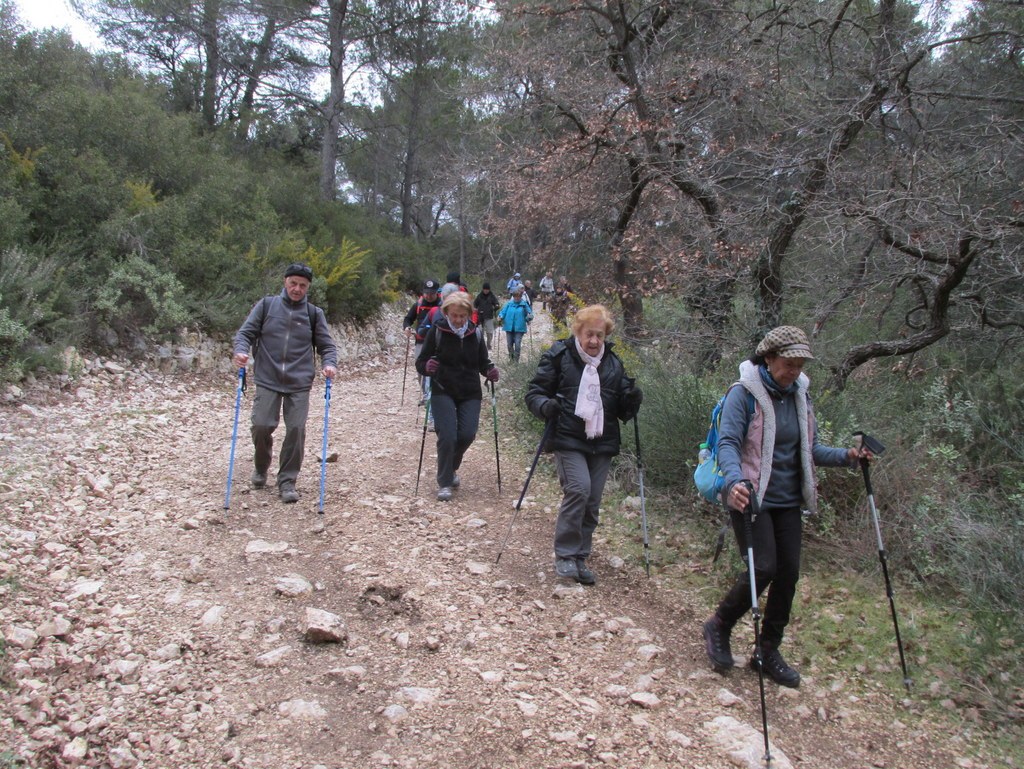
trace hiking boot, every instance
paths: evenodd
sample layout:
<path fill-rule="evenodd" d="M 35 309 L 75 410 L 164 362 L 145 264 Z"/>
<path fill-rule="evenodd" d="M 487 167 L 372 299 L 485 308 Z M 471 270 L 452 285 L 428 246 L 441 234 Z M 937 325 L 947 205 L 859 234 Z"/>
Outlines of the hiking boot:
<path fill-rule="evenodd" d="M 433 419 L 431 419 L 428 425 L 428 429 L 431 433 L 435 432 L 435 427 Z"/>
<path fill-rule="evenodd" d="M 579 581 L 579 574 L 577 562 L 574 558 L 560 557 L 555 559 L 555 572 L 558 577 L 576 580 Z"/>
<path fill-rule="evenodd" d="M 458 474 L 456 472 L 453 476 L 452 485 L 453 490 L 459 488 L 461 484 L 461 480 Z"/>
<path fill-rule="evenodd" d="M 251 476 L 251 485 L 253 489 L 261 489 L 265 488 L 267 480 L 266 474 L 254 470 Z"/>
<path fill-rule="evenodd" d="M 787 664 L 778 649 L 762 647 L 762 661 L 764 672 L 779 685 L 790 688 L 798 688 L 800 681 L 800 673 Z M 750 667 L 757 672 L 757 660 L 755 655 L 751 657 Z"/>
<path fill-rule="evenodd" d="M 584 585 L 592 585 L 596 584 L 596 578 L 593 572 L 586 565 L 586 560 L 583 558 L 577 558 L 576 560 L 577 574 L 577 581 Z"/>
<path fill-rule="evenodd" d="M 730 628 L 726 628 L 716 613 L 703 624 L 703 636 L 705 640 L 705 650 L 715 670 L 719 672 L 725 672 L 733 668 L 735 663 L 730 649 Z"/>
<path fill-rule="evenodd" d="M 451 487 L 440 487 L 437 493 L 437 500 L 446 502 L 451 500 L 453 497 L 453 491 Z"/>
<path fill-rule="evenodd" d="M 279 493 L 281 501 L 285 503 L 296 503 L 299 499 L 299 494 L 293 485 L 287 485 L 280 488 Z"/>

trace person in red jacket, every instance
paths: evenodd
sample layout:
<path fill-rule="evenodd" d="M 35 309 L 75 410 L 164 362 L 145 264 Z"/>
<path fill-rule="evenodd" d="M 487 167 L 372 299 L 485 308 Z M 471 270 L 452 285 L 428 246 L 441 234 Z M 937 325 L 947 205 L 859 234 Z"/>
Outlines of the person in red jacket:
<path fill-rule="evenodd" d="M 423 342 L 423 336 L 420 330 L 431 310 L 440 307 L 441 301 L 439 294 L 439 287 L 436 281 L 428 279 L 424 282 L 421 296 L 410 308 L 403 320 L 403 328 L 407 337 L 415 337 L 414 355 L 418 358 Z M 424 405 L 427 396 L 424 378 L 420 376 L 421 397 L 418 405 Z"/>

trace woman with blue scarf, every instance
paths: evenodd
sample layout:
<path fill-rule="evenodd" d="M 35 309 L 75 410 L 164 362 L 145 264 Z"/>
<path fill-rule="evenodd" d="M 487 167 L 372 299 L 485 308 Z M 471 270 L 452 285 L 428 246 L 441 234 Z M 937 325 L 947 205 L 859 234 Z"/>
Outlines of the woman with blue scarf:
<path fill-rule="evenodd" d="M 799 575 L 802 535 L 802 510 L 816 510 L 815 466 L 857 467 L 860 457 L 871 458 L 866 449 L 829 447 L 819 444 L 812 405 L 808 395 L 809 381 L 802 368 L 813 357 L 806 334 L 795 326 L 782 326 L 769 331 L 748 361 L 741 362 L 739 385 L 730 388 L 723 406 L 719 437 L 718 460 L 725 481 L 723 499 L 730 512 L 732 524 L 742 554 L 747 552 L 742 513 L 748 506 L 751 486 L 757 495 L 761 510 L 753 524 L 754 573 L 758 593 L 768 590 L 761 636 L 761 655 L 765 672 L 779 685 L 796 688 L 801 680 L 798 672 L 786 663 L 779 650 L 790 615 Z M 706 652 L 714 668 L 723 673 L 734 666 L 729 641 L 732 628 L 752 608 L 749 575 L 746 569 L 703 627 Z M 756 670 L 756 655 L 750 661 Z"/>

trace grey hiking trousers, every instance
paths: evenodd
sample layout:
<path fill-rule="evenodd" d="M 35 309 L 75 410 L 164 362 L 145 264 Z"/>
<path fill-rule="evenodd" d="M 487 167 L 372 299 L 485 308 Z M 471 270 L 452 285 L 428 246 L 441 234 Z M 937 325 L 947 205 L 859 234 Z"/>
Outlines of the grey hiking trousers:
<path fill-rule="evenodd" d="M 599 506 L 612 461 L 612 455 L 607 454 L 595 455 L 581 452 L 560 450 L 554 452 L 556 467 L 563 492 L 563 496 L 555 526 L 554 551 L 557 558 L 587 558 L 591 555 L 593 534 L 599 523 Z"/>
<path fill-rule="evenodd" d="M 278 425 L 283 410 L 285 433 L 280 449 L 279 466 L 276 482 L 278 488 L 295 485 L 301 467 L 305 441 L 305 431 L 309 408 L 310 391 L 291 393 L 280 393 L 257 385 L 252 411 L 251 430 L 254 447 L 254 465 L 257 472 L 266 476 L 272 458 L 273 434 Z"/>

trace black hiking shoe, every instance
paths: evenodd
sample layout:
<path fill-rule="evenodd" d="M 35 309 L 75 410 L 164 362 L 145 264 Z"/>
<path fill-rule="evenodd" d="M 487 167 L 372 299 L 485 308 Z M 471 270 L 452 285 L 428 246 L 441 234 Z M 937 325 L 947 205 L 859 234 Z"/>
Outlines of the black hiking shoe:
<path fill-rule="evenodd" d="M 297 503 L 299 499 L 299 495 L 295 487 L 290 485 L 280 487 L 279 493 L 281 501 L 286 504 Z"/>
<path fill-rule="evenodd" d="M 596 584 L 596 577 L 593 572 L 586 565 L 586 560 L 583 558 L 576 558 L 577 575 L 576 580 L 583 585 L 592 585 Z"/>
<path fill-rule="evenodd" d="M 763 671 L 779 685 L 790 688 L 799 688 L 800 678 L 799 672 L 787 664 L 778 649 L 772 648 L 762 648 Z M 758 670 L 756 656 L 751 656 L 750 666 L 754 671 Z"/>
<path fill-rule="evenodd" d="M 718 672 L 723 673 L 733 668 L 735 664 L 730 645 L 730 636 L 731 628 L 726 628 L 716 613 L 703 624 L 703 635 L 705 642 L 705 649 L 713 668 Z"/>
<path fill-rule="evenodd" d="M 253 489 L 262 489 L 266 486 L 267 478 L 266 473 L 262 473 L 254 470 L 251 476 L 251 485 Z"/>

